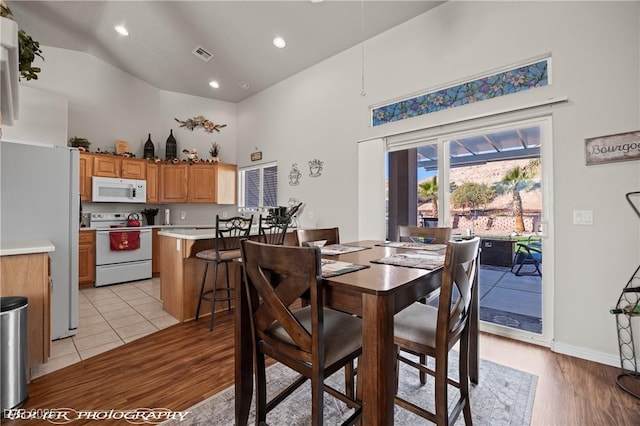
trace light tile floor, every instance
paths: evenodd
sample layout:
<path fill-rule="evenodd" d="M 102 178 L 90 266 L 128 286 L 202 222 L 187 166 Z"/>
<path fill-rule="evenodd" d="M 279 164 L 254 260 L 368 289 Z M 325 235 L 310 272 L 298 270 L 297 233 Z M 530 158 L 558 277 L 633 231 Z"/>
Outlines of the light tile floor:
<path fill-rule="evenodd" d="M 76 335 L 69 338 L 52 341 L 51 356 L 48 362 L 35 367 L 32 371 L 32 378 L 38 377 L 101 353 L 178 323 L 176 319 L 162 310 L 162 303 L 160 299 L 159 277 L 134 282 L 95 288 L 80 289 L 79 298 L 79 325 Z"/>

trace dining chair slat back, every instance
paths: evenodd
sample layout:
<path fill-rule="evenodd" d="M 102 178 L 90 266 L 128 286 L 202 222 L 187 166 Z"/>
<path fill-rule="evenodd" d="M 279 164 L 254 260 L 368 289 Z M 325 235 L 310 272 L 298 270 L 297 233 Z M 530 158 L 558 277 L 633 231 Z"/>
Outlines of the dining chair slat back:
<path fill-rule="evenodd" d="M 396 346 L 398 363 L 404 362 L 419 369 L 422 381 L 424 374 L 429 374 L 435 377 L 435 411 L 430 411 L 407 401 L 396 394 L 394 403 L 438 425 L 452 425 L 462 411 L 466 425 L 472 425 L 469 394 L 469 368 L 470 322 L 473 310 L 472 303 L 474 288 L 476 284 L 477 264 L 480 239 L 476 237 L 470 240 L 448 243 L 442 275 L 438 308 L 416 302 L 394 316 L 394 342 Z M 459 349 L 458 381 L 448 378 L 449 352 L 458 341 Z M 448 409 L 448 384 L 459 388 L 459 395 L 450 413 Z M 423 356 L 435 357 L 435 370 L 426 367 Z M 404 355 L 401 350 L 421 357 L 418 363 Z M 398 377 L 399 363 L 396 367 L 396 380 Z"/>
<path fill-rule="evenodd" d="M 268 216 L 266 217 L 260 217 L 259 222 L 259 237 L 262 243 L 276 245 L 283 245 L 286 235 L 289 223 L 289 219 L 280 217 Z"/>
<path fill-rule="evenodd" d="M 332 228 L 306 229 L 300 229 L 296 230 L 297 245 L 301 246 L 305 246 L 308 242 L 322 241 L 326 241 L 326 245 L 336 244 L 340 244 L 339 227 L 334 227 Z"/>
<path fill-rule="evenodd" d="M 417 242 L 439 244 L 446 244 L 451 238 L 451 228 L 447 227 L 422 227 L 399 225 L 398 228 L 398 240 L 401 242 Z"/>
<path fill-rule="evenodd" d="M 348 364 L 353 372 L 353 362 L 362 352 L 362 324 L 360 319 L 347 314 L 324 307 L 321 272 L 321 255 L 319 247 L 302 247 L 266 244 L 243 239 L 241 245 L 253 343 L 256 380 L 256 424 L 266 421 L 267 413 L 288 395 L 308 379 L 311 379 L 312 405 L 312 425 L 321 425 L 324 404 L 323 393 L 328 386 L 324 383 L 324 379 Z M 302 376 L 267 403 L 266 388 L 265 355 L 273 358 L 298 372 Z M 361 404 L 332 388 L 330 392 L 355 410 L 345 424 L 353 424 L 361 415 Z M 310 295 L 309 306 L 296 309 L 294 303 L 307 290 Z"/>

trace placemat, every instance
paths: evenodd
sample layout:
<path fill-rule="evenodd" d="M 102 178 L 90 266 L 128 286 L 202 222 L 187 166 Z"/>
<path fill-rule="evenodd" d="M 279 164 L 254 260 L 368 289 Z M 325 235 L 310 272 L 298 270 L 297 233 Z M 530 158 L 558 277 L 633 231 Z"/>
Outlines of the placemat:
<path fill-rule="evenodd" d="M 332 244 L 321 247 L 321 251 L 322 255 L 336 255 L 349 253 L 363 250 L 370 249 L 370 247 L 360 246 L 355 246 L 339 244 Z"/>
<path fill-rule="evenodd" d="M 432 270 L 437 268 L 443 266 L 445 257 L 444 255 L 438 255 L 429 253 L 411 252 L 406 252 L 408 253 L 397 254 L 371 261 L 373 263 L 386 264 L 390 265 L 424 269 Z"/>
<path fill-rule="evenodd" d="M 433 244 L 414 242 L 389 242 L 387 243 L 378 244 L 379 246 L 388 247 L 408 249 L 436 251 L 446 249 L 447 245 L 445 244 Z"/>
<path fill-rule="evenodd" d="M 339 261 L 330 260 L 326 259 L 322 259 L 322 277 L 327 278 L 336 276 L 352 272 L 371 267 L 368 265 L 362 265 Z"/>

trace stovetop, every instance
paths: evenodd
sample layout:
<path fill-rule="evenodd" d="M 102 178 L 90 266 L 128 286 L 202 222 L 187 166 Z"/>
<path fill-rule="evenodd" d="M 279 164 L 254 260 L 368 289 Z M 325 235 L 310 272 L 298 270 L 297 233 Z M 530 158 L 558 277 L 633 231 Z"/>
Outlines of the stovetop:
<path fill-rule="evenodd" d="M 90 228 L 94 229 L 103 228 L 108 228 L 116 226 L 126 226 L 127 222 L 127 219 L 131 213 L 90 213 Z"/>

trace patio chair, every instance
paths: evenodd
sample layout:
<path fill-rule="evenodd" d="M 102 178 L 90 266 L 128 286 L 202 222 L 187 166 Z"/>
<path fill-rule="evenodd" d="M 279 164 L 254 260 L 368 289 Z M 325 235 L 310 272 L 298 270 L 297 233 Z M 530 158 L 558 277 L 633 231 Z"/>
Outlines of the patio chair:
<path fill-rule="evenodd" d="M 534 236 L 530 236 L 527 240 L 527 242 L 516 242 L 516 251 L 511 269 L 511 272 L 517 276 L 532 275 L 542 276 L 540 267 L 542 263 L 542 243 L 540 237 Z M 533 265 L 533 270 L 529 271 L 523 271 L 522 268 L 527 265 Z"/>

